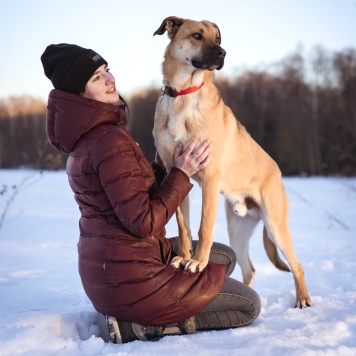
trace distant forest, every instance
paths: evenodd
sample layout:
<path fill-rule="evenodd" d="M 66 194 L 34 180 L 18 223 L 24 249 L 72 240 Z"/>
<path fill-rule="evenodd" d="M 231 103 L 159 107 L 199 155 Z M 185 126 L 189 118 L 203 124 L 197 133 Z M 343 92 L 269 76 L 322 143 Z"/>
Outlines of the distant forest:
<path fill-rule="evenodd" d="M 229 78 L 218 75 L 216 83 L 226 104 L 230 107 L 238 119 L 247 129 L 250 134 L 277 163 L 284 175 L 333 175 L 356 176 L 356 50 L 350 49 L 332 53 L 317 46 L 306 59 L 299 53 L 295 53 L 274 64 L 261 69 L 247 70 Z M 45 129 L 46 103 L 30 97 L 12 97 L 0 100 L 0 168 L 10 168 L 29 167 L 35 169 L 55 170 L 65 168 L 66 156 L 55 150 L 47 141 Z M 153 159 L 155 151 L 152 134 L 155 105 L 160 94 L 160 88 L 147 88 L 138 92 L 127 98 L 130 108 L 129 130 L 149 160 Z"/>

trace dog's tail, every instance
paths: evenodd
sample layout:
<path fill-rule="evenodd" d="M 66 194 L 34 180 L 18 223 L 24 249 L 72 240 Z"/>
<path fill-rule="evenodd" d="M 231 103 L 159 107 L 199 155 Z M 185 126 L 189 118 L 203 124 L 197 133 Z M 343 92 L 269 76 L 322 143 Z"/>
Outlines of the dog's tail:
<path fill-rule="evenodd" d="M 275 243 L 268 237 L 266 228 L 264 225 L 263 232 L 263 240 L 265 249 L 268 257 L 275 267 L 283 271 L 290 272 L 290 269 L 284 261 L 282 261 L 278 253 L 278 251 Z"/>

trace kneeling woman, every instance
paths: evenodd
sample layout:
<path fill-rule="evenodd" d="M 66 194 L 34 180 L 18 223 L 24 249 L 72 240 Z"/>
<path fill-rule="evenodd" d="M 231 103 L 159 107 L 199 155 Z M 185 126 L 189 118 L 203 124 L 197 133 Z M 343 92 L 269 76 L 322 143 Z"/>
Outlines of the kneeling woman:
<path fill-rule="evenodd" d="M 55 88 L 49 93 L 47 119 L 47 136 L 52 145 L 60 151 L 68 154 L 67 171 L 69 182 L 80 210 L 79 271 L 85 292 L 98 312 L 106 315 L 115 342 L 156 339 L 168 333 L 189 333 L 198 330 L 213 330 L 244 326 L 254 321 L 260 311 L 260 299 L 252 289 L 229 277 L 235 265 L 235 254 L 229 247 L 215 243 L 212 248 L 211 258 L 207 267 L 201 273 L 189 273 L 183 269 L 177 269 L 170 265 L 171 260 L 177 253 L 177 240 L 165 238 L 165 226 L 192 187 L 189 177 L 205 167 L 210 162 L 210 145 L 207 141 L 196 148 L 197 138 L 184 150 L 181 144 L 177 145 L 174 155 L 174 168 L 166 175 L 158 157 L 151 165 L 126 129 L 127 105 L 117 92 L 115 79 L 109 71 L 107 63 L 97 52 L 71 44 L 48 45 L 41 58 L 45 73 Z"/>

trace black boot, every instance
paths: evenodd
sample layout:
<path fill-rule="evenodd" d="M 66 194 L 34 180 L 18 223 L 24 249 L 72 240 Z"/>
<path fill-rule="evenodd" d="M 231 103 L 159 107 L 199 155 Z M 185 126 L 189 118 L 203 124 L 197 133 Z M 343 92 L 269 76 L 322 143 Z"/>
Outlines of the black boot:
<path fill-rule="evenodd" d="M 165 326 L 147 326 L 133 322 L 134 323 L 118 320 L 117 318 L 109 316 L 105 316 L 109 335 L 110 341 L 116 344 L 122 344 L 137 340 L 148 341 L 156 341 L 164 336 L 171 335 L 178 335 L 194 333 L 196 330 L 196 320 L 194 316 L 185 320 L 185 321 Z"/>
<path fill-rule="evenodd" d="M 178 335 L 194 333 L 196 330 L 196 325 L 195 316 L 191 317 L 184 321 L 172 324 L 165 326 L 147 326 L 137 323 L 132 323 L 132 328 L 136 336 L 139 340 L 146 341 L 156 341 L 165 336 L 170 335 Z"/>
<path fill-rule="evenodd" d="M 121 321 L 114 317 L 106 316 L 105 317 L 109 334 L 110 341 L 116 344 L 120 344 L 127 343 L 132 341 L 139 340 L 136 336 L 132 328 L 132 323 L 130 322 Z"/>

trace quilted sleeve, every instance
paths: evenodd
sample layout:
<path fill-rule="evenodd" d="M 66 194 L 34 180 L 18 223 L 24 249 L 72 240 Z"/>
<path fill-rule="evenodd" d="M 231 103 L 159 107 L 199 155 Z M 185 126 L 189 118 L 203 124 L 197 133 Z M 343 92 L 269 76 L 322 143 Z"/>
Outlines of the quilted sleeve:
<path fill-rule="evenodd" d="M 102 185 L 109 200 L 119 220 L 134 236 L 143 237 L 153 235 L 165 226 L 180 204 L 193 187 L 185 173 L 174 167 L 155 191 L 150 194 L 146 186 L 141 166 L 139 164 L 133 147 L 136 143 L 129 135 L 123 132 L 118 134 L 119 129 L 106 132 L 97 143 L 93 161 Z"/>

